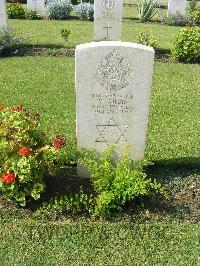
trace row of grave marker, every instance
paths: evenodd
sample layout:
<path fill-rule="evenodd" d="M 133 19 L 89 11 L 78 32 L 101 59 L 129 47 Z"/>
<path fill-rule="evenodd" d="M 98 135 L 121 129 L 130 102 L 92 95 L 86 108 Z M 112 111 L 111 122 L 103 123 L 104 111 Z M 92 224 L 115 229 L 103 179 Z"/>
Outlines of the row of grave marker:
<path fill-rule="evenodd" d="M 95 10 L 94 19 L 95 17 L 94 26 L 94 40 L 98 41 L 101 40 L 120 40 L 120 36 L 122 21 L 123 1 L 115 0 L 95 0 Z M 169 0 L 168 5 L 168 14 L 174 14 L 176 13 L 185 14 L 187 0 Z M 45 16 L 45 6 L 46 0 L 27 0 L 27 4 L 28 10 L 33 10 L 38 12 L 41 16 Z M 6 9 L 6 0 L 0 0 L 0 28 L 8 29 L 8 21 Z"/>

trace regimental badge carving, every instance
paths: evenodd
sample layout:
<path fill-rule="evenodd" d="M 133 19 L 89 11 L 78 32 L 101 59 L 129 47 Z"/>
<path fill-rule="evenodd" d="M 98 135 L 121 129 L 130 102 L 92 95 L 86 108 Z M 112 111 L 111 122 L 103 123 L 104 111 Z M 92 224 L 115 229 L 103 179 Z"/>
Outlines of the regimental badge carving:
<path fill-rule="evenodd" d="M 115 11 L 116 1 L 114 0 L 102 0 L 103 12 L 102 10 L 103 14 L 103 18 L 114 18 L 115 16 Z"/>
<path fill-rule="evenodd" d="M 128 129 L 128 125 L 119 125 L 114 118 L 111 118 L 106 124 L 102 124 L 96 125 L 97 131 L 98 131 L 98 135 L 95 141 L 96 142 L 105 143 L 108 145 L 110 145 L 120 143 L 126 143 L 128 142 L 126 134 Z"/>
<path fill-rule="evenodd" d="M 132 78 L 132 74 L 133 70 L 128 61 L 125 57 L 121 56 L 117 49 L 112 50 L 108 55 L 101 59 L 97 66 L 96 73 L 96 78 L 100 85 L 111 91 L 116 91 L 121 89 L 124 88 L 129 85 L 130 81 Z"/>

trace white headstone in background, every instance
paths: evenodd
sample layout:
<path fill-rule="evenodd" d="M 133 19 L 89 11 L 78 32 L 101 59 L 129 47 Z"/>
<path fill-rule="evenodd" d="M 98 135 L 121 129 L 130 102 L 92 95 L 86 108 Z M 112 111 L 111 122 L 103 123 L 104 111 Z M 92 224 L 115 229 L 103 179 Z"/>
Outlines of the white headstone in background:
<path fill-rule="evenodd" d="M 6 6 L 7 6 L 6 4 L 6 0 L 0 0 L 0 29 L 8 30 L 8 20 Z"/>
<path fill-rule="evenodd" d="M 76 101 L 77 105 L 77 142 L 79 147 L 94 148 L 101 152 L 109 145 L 117 145 L 119 151 L 127 146 L 131 148 L 131 155 L 134 160 L 140 160 L 144 158 L 145 145 L 147 128 L 150 97 L 154 59 L 154 52 L 153 48 L 134 43 L 122 42 L 97 42 L 79 45 L 76 48 L 76 90 L 77 97 Z"/>
<path fill-rule="evenodd" d="M 168 5 L 168 15 L 175 14 L 180 14 L 185 15 L 186 11 L 187 0 L 169 0 Z"/>
<path fill-rule="evenodd" d="M 27 7 L 29 11 L 37 11 L 41 16 L 45 16 L 45 0 L 27 0 Z"/>
<path fill-rule="evenodd" d="M 95 0 L 94 5 L 94 40 L 97 41 L 104 41 L 102 40 L 111 41 L 116 41 L 120 40 L 121 35 L 122 21 L 123 4 L 123 0 Z"/>

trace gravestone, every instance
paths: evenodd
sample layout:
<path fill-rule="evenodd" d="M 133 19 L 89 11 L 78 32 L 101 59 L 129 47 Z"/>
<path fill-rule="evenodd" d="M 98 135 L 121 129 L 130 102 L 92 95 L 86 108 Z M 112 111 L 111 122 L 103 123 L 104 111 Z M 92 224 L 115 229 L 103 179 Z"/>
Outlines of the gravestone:
<path fill-rule="evenodd" d="M 154 57 L 154 50 L 150 47 L 134 43 L 112 41 L 108 42 L 95 42 L 86 44 L 78 45 L 76 49 L 76 90 L 77 97 L 76 101 L 77 105 L 77 142 L 79 147 L 94 148 L 101 152 L 111 145 L 115 145 L 118 149 L 119 155 L 125 147 L 129 146 L 131 151 L 131 155 L 134 160 L 140 160 L 144 158 L 145 145 L 147 128 L 150 97 Z M 84 172 L 79 172 L 79 175 L 84 175 Z"/>
<path fill-rule="evenodd" d="M 6 0 L 0 0 L 0 29 L 8 30 L 8 20 L 6 8 Z"/>
<path fill-rule="evenodd" d="M 120 40 L 121 34 L 122 22 L 123 0 L 95 0 L 94 7 L 94 40 L 97 41 L 116 41 Z"/>
<path fill-rule="evenodd" d="M 186 11 L 187 0 L 169 0 L 168 5 L 168 15 L 175 14 L 180 14 L 185 15 Z"/>
<path fill-rule="evenodd" d="M 44 16 L 45 16 L 45 0 L 27 0 L 27 7 L 29 11 L 37 11 L 39 15 Z"/>

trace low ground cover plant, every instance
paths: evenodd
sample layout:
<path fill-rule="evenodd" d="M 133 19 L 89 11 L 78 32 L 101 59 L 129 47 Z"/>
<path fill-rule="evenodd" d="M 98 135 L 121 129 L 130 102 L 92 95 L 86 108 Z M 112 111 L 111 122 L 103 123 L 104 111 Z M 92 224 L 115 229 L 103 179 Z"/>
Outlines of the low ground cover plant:
<path fill-rule="evenodd" d="M 168 16 L 164 18 L 164 23 L 168 25 L 177 26 L 182 26 L 191 25 L 193 24 L 193 20 L 191 16 L 189 15 L 175 14 L 172 14 L 168 15 Z"/>
<path fill-rule="evenodd" d="M 149 196 L 157 192 L 162 194 L 166 196 L 165 190 L 162 187 L 162 186 L 146 176 L 144 169 L 149 163 L 145 161 L 141 161 L 137 162 L 131 160 L 130 155 L 128 149 L 117 161 L 113 159 L 115 157 L 114 153 L 115 147 L 109 147 L 103 152 L 101 156 L 95 151 L 83 150 L 79 163 L 88 169 L 91 175 L 91 181 L 97 194 L 96 201 L 96 205 L 94 211 L 95 215 L 100 216 L 108 216 L 114 210 L 120 210 L 128 202 L 140 196 Z"/>
<path fill-rule="evenodd" d="M 175 59 L 182 62 L 199 62 L 200 60 L 200 27 L 192 27 L 190 28 L 185 28 L 180 30 L 174 37 L 172 41 L 173 47 L 171 51 L 174 58 Z"/>
<path fill-rule="evenodd" d="M 1 30 L 0 31 L 0 56 L 16 55 L 20 53 L 23 53 L 23 49 L 27 46 L 30 40 L 30 36 L 28 33 L 24 34 L 16 32 L 17 31 L 13 28 L 11 28 L 7 31 L 3 29 Z"/>
<path fill-rule="evenodd" d="M 8 200 L 13 200 L 23 206 L 25 206 L 27 198 L 32 198 L 36 200 L 40 198 L 40 194 L 45 190 L 45 174 L 49 173 L 59 166 L 59 159 L 63 165 L 62 159 L 65 157 L 65 163 L 67 158 L 67 154 L 60 151 L 64 145 L 65 142 L 63 137 L 59 136 L 55 137 L 52 143 L 49 143 L 44 134 L 39 128 L 39 114 L 35 114 L 29 110 L 20 105 L 9 108 L 0 107 L 0 184 L 0 189 Z"/>
<path fill-rule="evenodd" d="M 84 191 L 81 187 L 79 192 L 71 195 L 65 195 L 51 199 L 49 203 L 44 203 L 35 213 L 35 217 L 47 216 L 54 212 L 60 214 L 72 213 L 74 214 L 83 213 L 98 217 L 102 217 L 106 218 L 110 217 L 114 210 L 118 212 L 122 210 L 128 203 L 142 196 L 151 197 L 157 193 L 167 197 L 167 194 L 164 188 L 154 180 L 147 177 L 144 169 L 149 163 L 145 161 L 136 162 L 132 161 L 128 151 L 125 151 L 123 155 L 118 160 L 114 160 L 114 147 L 108 147 L 101 155 L 94 150 L 89 150 L 83 149 L 79 151 L 78 162 L 88 170 L 91 175 L 90 179 L 92 191 Z"/>
<path fill-rule="evenodd" d="M 26 10 L 26 19 L 31 20 L 39 20 L 43 18 L 40 16 L 40 13 L 39 15 L 37 11 L 32 11 Z"/>

